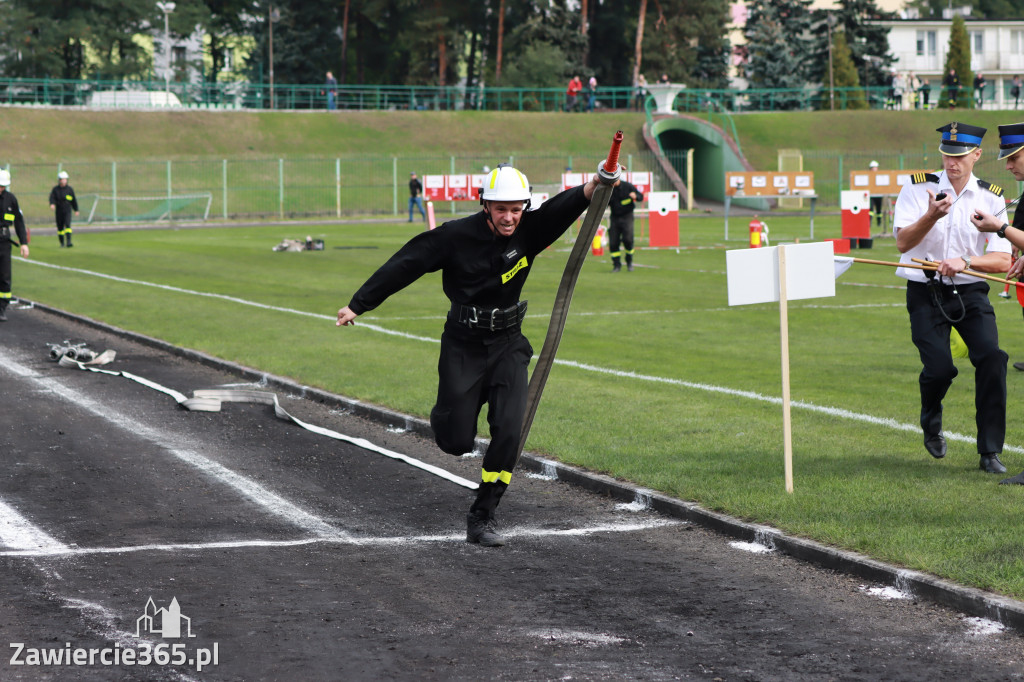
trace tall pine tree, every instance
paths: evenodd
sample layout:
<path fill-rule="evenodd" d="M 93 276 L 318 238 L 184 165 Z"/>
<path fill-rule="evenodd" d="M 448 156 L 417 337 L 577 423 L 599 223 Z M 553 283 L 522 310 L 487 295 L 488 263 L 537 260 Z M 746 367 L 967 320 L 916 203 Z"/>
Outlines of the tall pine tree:
<path fill-rule="evenodd" d="M 940 101 L 942 106 L 973 108 L 972 84 L 973 76 L 970 67 L 971 56 L 969 39 L 964 18 L 958 15 L 953 18 L 943 77 L 943 86 Z M 959 81 L 959 90 L 954 103 L 946 82 L 950 69 L 954 69 Z"/>
<path fill-rule="evenodd" d="M 859 75 L 848 45 L 845 31 L 835 31 L 832 37 L 832 66 L 834 87 L 840 91 L 837 97 L 836 108 L 853 109 L 857 110 L 867 108 L 864 92 L 860 87 Z"/>
<path fill-rule="evenodd" d="M 827 82 L 827 32 L 826 23 L 830 14 L 834 19 L 833 31 L 843 31 L 848 49 L 862 84 L 871 87 L 888 86 L 891 80 L 890 67 L 896 60 L 889 52 L 888 35 L 890 29 L 874 22 L 896 19 L 898 14 L 881 10 L 875 0 L 839 0 L 835 10 L 815 10 L 813 14 L 815 40 L 814 55 L 810 79 L 815 82 Z"/>
<path fill-rule="evenodd" d="M 751 88 L 780 88 L 800 90 L 807 84 L 813 58 L 811 33 L 812 17 L 809 8 L 811 0 L 755 0 L 751 4 L 745 31 L 748 60 L 744 71 Z M 798 91 L 774 97 L 774 107 L 786 109 L 798 108 L 804 99 Z"/>

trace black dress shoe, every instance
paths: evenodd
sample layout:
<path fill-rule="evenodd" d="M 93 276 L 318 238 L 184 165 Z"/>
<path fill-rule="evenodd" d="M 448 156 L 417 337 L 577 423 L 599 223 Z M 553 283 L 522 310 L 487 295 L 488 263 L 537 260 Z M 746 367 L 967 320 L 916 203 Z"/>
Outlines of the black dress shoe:
<path fill-rule="evenodd" d="M 1006 473 L 1006 468 L 1000 461 L 997 452 L 989 455 L 981 455 L 980 459 L 979 468 L 988 473 Z"/>
<path fill-rule="evenodd" d="M 932 436 L 926 437 L 924 443 L 926 449 L 934 458 L 939 459 L 943 458 L 946 454 L 947 450 L 947 445 L 944 437 L 940 434 Z"/>
<path fill-rule="evenodd" d="M 1016 362 L 1012 364 L 1014 368 L 1020 371 L 1024 371 L 1024 362 Z"/>
<path fill-rule="evenodd" d="M 1024 470 L 1021 473 L 1009 478 L 1004 479 L 1000 481 L 1000 485 L 1024 485 Z"/>

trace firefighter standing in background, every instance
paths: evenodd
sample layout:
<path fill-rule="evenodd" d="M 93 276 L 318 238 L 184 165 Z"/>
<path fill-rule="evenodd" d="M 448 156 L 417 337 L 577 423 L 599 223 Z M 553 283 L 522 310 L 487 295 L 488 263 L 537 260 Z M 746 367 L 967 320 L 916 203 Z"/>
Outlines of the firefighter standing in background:
<path fill-rule="evenodd" d="M 73 189 L 68 183 L 68 173 L 62 170 L 58 175 L 58 185 L 51 190 L 49 199 L 50 207 L 55 213 L 56 224 L 61 247 L 73 247 L 72 238 L 71 215 L 73 210 L 75 215 L 79 216 L 79 209 L 76 196 Z"/>
<path fill-rule="evenodd" d="M 11 246 L 15 243 L 20 243 L 20 255 L 25 258 L 29 257 L 28 237 L 23 217 L 16 197 L 8 191 L 12 179 L 8 170 L 0 170 L 0 322 L 7 320 L 6 311 L 12 297 L 11 289 L 12 275 Z M 17 241 L 11 238 L 11 229 L 15 230 Z"/>
<path fill-rule="evenodd" d="M 609 232 L 609 244 L 613 267 L 613 272 L 621 271 L 621 260 L 620 241 L 625 253 L 625 259 L 628 272 L 633 270 L 634 238 L 634 210 L 637 202 L 643 201 L 643 193 L 632 184 L 619 178 L 613 186 L 610 201 L 611 216 Z"/>
<path fill-rule="evenodd" d="M 486 401 L 491 439 L 482 463 L 482 479 L 467 518 L 467 542 L 500 547 L 505 541 L 494 529 L 494 512 L 509 483 L 518 455 L 519 441 L 527 405 L 528 366 L 534 351 L 521 330 L 527 304 L 519 298 L 535 257 L 567 230 L 587 208 L 598 183 L 596 174 L 587 184 L 565 190 L 529 212 L 530 186 L 524 174 L 505 163 L 488 174 L 481 195 L 482 211 L 415 236 L 366 281 L 337 316 L 337 326 L 352 325 L 357 316 L 371 310 L 425 274 L 441 270 L 442 289 L 451 302 L 441 341 L 437 398 L 429 420 L 440 449 L 457 456 L 473 451 L 479 413 Z"/>

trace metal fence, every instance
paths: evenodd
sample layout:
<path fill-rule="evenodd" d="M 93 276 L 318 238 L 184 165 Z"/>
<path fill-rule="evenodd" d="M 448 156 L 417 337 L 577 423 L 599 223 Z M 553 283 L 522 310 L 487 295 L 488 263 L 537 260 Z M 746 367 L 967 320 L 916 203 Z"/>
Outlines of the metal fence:
<path fill-rule="evenodd" d="M 173 95 L 179 106 L 196 109 L 237 109 L 324 110 L 329 102 L 324 84 L 274 84 L 243 82 L 190 82 L 34 79 L 0 79 L 0 104 L 17 105 L 105 107 L 122 108 L 156 108 L 167 106 L 167 94 Z M 567 110 L 566 88 L 524 88 L 447 86 L 337 85 L 336 105 L 339 110 L 464 110 L 552 112 Z M 675 98 L 674 109 L 693 113 L 711 108 L 733 112 L 831 109 L 845 109 L 855 100 L 875 109 L 893 107 L 889 87 L 834 88 L 818 85 L 790 89 L 685 89 Z M 610 86 L 597 88 L 595 111 L 641 109 L 634 87 Z M 1009 108 L 1014 101 L 1006 81 L 998 99 L 995 86 L 987 89 L 984 105 L 990 109 L 1001 104 Z M 933 107 L 940 97 L 941 87 L 932 88 L 930 102 Z M 588 99 L 584 92 L 575 107 L 582 112 Z M 911 106 L 912 95 L 904 95 L 904 106 Z"/>
<path fill-rule="evenodd" d="M 219 220 L 386 215 L 399 216 L 408 211 L 408 184 L 411 171 L 419 175 L 472 174 L 508 160 L 530 177 L 535 192 L 558 192 L 562 173 L 569 169 L 593 171 L 603 159 L 599 157 L 514 155 L 504 158 L 481 156 L 366 156 L 286 159 L 163 161 L 127 161 L 51 164 L 8 164 L 12 177 L 11 187 L 29 224 L 41 224 L 53 221 L 47 198 L 60 170 L 67 171 L 78 198 L 81 218 L 113 223 L 132 222 L 202 220 L 205 216 Z M 625 155 L 621 160 L 631 171 L 653 171 L 654 189 L 673 189 L 652 152 Z M 470 212 L 477 208 L 472 202 L 445 202 L 436 209 L 446 213 Z"/>

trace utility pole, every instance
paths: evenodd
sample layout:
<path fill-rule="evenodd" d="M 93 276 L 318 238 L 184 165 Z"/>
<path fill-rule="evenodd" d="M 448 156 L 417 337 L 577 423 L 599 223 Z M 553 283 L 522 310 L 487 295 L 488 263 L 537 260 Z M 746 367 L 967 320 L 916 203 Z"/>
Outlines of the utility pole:
<path fill-rule="evenodd" d="M 170 102 L 169 97 L 169 83 L 171 71 L 171 48 L 169 32 L 169 16 L 174 10 L 176 6 L 174 2 L 166 1 L 168 2 L 159 1 L 155 4 L 164 14 L 165 31 L 164 29 L 166 64 L 165 77 L 165 106 L 169 106 Z"/>

